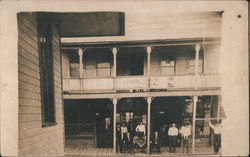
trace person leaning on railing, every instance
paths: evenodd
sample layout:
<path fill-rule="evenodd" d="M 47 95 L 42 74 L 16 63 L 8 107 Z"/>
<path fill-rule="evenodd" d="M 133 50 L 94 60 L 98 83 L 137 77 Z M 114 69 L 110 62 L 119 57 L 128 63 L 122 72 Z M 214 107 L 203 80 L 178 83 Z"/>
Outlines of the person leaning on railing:
<path fill-rule="evenodd" d="M 214 133 L 214 152 L 217 154 L 218 153 L 221 146 L 221 131 L 222 127 L 221 124 L 217 121 L 216 120 L 215 125 L 211 124 L 211 122 L 209 122 L 209 127 L 213 129 Z"/>

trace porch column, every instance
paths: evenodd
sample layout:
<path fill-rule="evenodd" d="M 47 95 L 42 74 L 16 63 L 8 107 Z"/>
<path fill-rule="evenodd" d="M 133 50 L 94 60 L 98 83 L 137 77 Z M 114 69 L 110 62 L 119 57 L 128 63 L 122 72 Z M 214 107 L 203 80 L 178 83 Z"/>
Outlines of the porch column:
<path fill-rule="evenodd" d="M 147 97 L 148 110 L 147 123 L 148 123 L 147 126 L 147 154 L 151 153 L 150 152 L 150 133 L 151 129 L 150 131 L 151 121 L 151 106 L 152 98 L 151 97 Z"/>
<path fill-rule="evenodd" d="M 116 151 L 116 119 L 117 105 L 117 98 L 113 98 L 112 100 L 113 104 L 113 152 L 115 155 Z"/>
<path fill-rule="evenodd" d="M 113 86 L 114 92 L 116 89 L 116 78 L 117 64 L 117 49 L 115 46 L 112 50 L 113 56 Z"/>
<path fill-rule="evenodd" d="M 192 153 L 196 152 L 195 151 L 195 130 L 196 116 L 196 111 L 198 100 L 198 96 L 193 96 L 193 110 L 192 125 Z"/>
<path fill-rule="evenodd" d="M 198 71 L 199 57 L 200 46 L 201 45 L 197 44 L 195 46 L 195 90 L 197 90 L 197 86 L 199 85 L 197 85 L 198 81 Z"/>
<path fill-rule="evenodd" d="M 149 78 L 150 74 L 151 60 L 151 55 L 152 49 L 149 45 L 147 48 L 147 75 Z"/>
<path fill-rule="evenodd" d="M 148 46 L 147 49 L 147 70 L 148 84 L 148 92 L 150 89 L 150 75 L 151 61 L 151 57 L 152 47 Z"/>
<path fill-rule="evenodd" d="M 113 56 L 113 67 L 114 65 L 113 70 L 113 77 L 116 77 L 116 73 L 117 61 L 117 49 L 115 46 L 112 50 Z"/>
<path fill-rule="evenodd" d="M 80 78 L 83 78 L 83 51 L 80 47 L 78 51 L 79 59 L 79 68 Z"/>

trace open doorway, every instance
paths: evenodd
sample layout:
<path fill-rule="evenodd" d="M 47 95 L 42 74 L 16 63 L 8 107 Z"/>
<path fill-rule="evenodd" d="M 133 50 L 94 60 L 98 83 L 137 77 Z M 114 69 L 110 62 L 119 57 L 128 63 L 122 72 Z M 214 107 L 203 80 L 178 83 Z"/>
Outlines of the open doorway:
<path fill-rule="evenodd" d="M 113 106 L 110 100 L 106 99 L 100 99 L 86 100 L 81 99 L 77 100 L 64 100 L 64 107 L 65 129 L 65 145 L 70 147 L 93 148 L 112 148 L 113 134 Z"/>
<path fill-rule="evenodd" d="M 145 153 L 146 152 L 147 140 L 147 108 L 147 104 L 144 98 L 124 98 L 120 100 L 119 99 L 119 103 L 117 107 L 117 129 L 120 128 L 120 132 L 119 129 L 118 129 L 116 133 L 117 141 L 117 152 L 124 153 L 130 152 L 131 153 L 143 152 Z"/>
<path fill-rule="evenodd" d="M 152 133 L 156 131 L 159 133 L 160 137 L 161 146 L 168 146 L 169 142 L 168 131 L 169 128 L 172 123 L 175 123 L 177 128 L 180 128 L 184 120 L 185 98 L 186 97 L 158 97 L 160 98 L 155 98 L 152 103 L 152 107 L 151 132 Z M 177 140 L 177 146 L 180 146 L 180 135 Z"/>
<path fill-rule="evenodd" d="M 146 52 L 145 54 L 145 49 L 136 47 L 131 47 L 129 48 L 120 48 L 117 57 L 117 75 L 120 76 L 129 76 L 140 75 L 144 75 L 144 65 L 146 57 L 145 58 Z"/>

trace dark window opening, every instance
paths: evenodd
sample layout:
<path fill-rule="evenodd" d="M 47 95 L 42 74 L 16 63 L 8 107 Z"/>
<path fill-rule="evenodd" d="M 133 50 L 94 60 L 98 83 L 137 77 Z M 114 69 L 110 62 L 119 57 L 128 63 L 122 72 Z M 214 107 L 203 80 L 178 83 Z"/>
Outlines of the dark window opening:
<path fill-rule="evenodd" d="M 75 50 L 71 50 L 70 52 L 69 50 L 69 54 L 70 70 L 70 77 L 80 77 L 79 66 L 80 66 L 79 63 L 79 56 L 77 51 Z"/>
<path fill-rule="evenodd" d="M 160 65 L 161 69 L 161 74 L 164 75 L 173 75 L 175 74 L 175 70 L 176 60 L 174 54 L 172 52 L 168 52 L 166 53 L 162 53 L 161 56 L 161 61 Z"/>
<path fill-rule="evenodd" d="M 41 97 L 42 109 L 42 118 L 43 126 L 49 126 L 55 124 L 56 120 L 55 119 L 55 112 L 54 91 L 54 81 L 53 83 L 54 78 L 53 76 L 54 74 L 53 67 L 52 38 L 52 24 L 46 20 L 46 16 L 39 14 L 37 19 L 38 21 L 38 28 L 39 48 L 40 68 Z"/>
<path fill-rule="evenodd" d="M 147 55 L 144 48 L 139 47 L 131 47 L 127 48 L 122 48 L 120 49 L 118 54 L 117 55 L 117 75 L 120 76 L 131 76 L 140 75 L 144 75 L 144 68 L 146 60 L 145 60 L 147 56 L 145 55 Z"/>

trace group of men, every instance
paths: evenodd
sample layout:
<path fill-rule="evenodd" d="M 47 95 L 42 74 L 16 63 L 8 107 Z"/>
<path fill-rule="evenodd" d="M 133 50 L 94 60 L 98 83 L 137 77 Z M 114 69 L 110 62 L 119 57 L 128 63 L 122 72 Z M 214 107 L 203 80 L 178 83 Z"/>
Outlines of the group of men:
<path fill-rule="evenodd" d="M 145 126 L 141 121 L 135 128 L 133 124 L 134 123 L 129 123 L 127 126 L 125 122 L 123 122 L 122 125 L 123 126 L 117 125 L 116 142 L 117 146 L 116 148 L 116 152 L 123 153 L 128 153 L 126 152 L 134 153 L 134 138 L 135 136 L 140 138 L 146 140 L 146 130 Z"/>
<path fill-rule="evenodd" d="M 191 126 L 187 121 L 185 124 L 184 122 L 184 127 L 183 125 L 179 131 L 176 127 L 176 124 L 174 123 L 171 124 L 171 126 L 168 131 L 169 141 L 169 152 L 171 153 L 175 153 L 176 151 L 176 149 L 177 137 L 179 133 L 181 134 L 183 141 L 183 154 L 186 148 L 186 152 L 189 153 L 189 144 L 191 141 Z"/>
<path fill-rule="evenodd" d="M 171 124 L 171 126 L 168 131 L 169 139 L 169 152 L 171 153 L 175 153 L 176 151 L 176 149 L 177 137 L 179 133 L 181 134 L 183 142 L 183 146 L 182 149 L 183 153 L 184 153 L 186 149 L 186 153 L 189 153 L 189 146 L 192 141 L 191 138 L 191 125 L 188 123 L 190 122 L 186 122 L 179 130 L 176 128 L 176 124 L 174 123 Z M 214 151 L 216 154 L 218 153 L 221 146 L 221 131 L 222 127 L 220 123 L 217 121 L 216 121 L 214 126 L 210 121 L 209 123 L 209 127 L 213 129 L 214 133 Z"/>
<path fill-rule="evenodd" d="M 117 146 L 116 151 L 121 153 L 130 152 L 134 152 L 134 139 L 135 135 L 137 138 L 144 139 L 146 142 L 146 130 L 145 125 L 140 122 L 136 127 L 135 129 L 131 122 L 127 126 L 126 123 L 122 123 L 122 126 L 118 125 L 117 126 L 117 132 L 116 136 L 117 140 Z M 175 153 L 176 151 L 177 138 L 179 134 L 181 135 L 183 143 L 182 148 L 183 153 L 189 153 L 190 143 L 192 142 L 191 135 L 191 125 L 189 122 L 185 122 L 183 126 L 179 129 L 177 128 L 175 123 L 171 124 L 168 130 L 169 142 L 169 152 L 171 153 Z M 221 128 L 222 128 L 219 122 L 215 122 L 215 125 L 211 124 L 211 122 L 209 122 L 209 126 L 214 130 L 214 153 L 218 153 L 219 149 L 221 146 Z M 156 130 L 152 135 L 151 138 L 150 149 L 152 152 L 153 148 L 157 148 L 157 152 L 160 152 L 160 139 L 159 134 Z"/>

